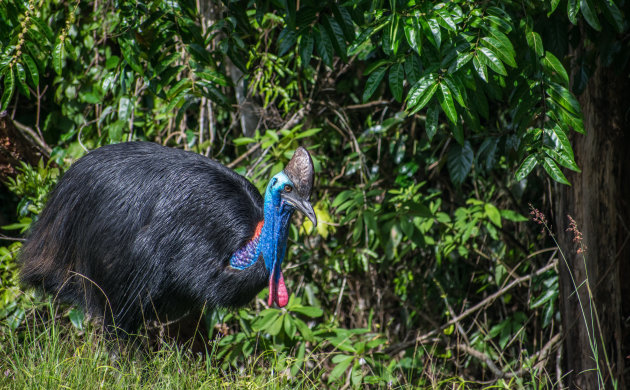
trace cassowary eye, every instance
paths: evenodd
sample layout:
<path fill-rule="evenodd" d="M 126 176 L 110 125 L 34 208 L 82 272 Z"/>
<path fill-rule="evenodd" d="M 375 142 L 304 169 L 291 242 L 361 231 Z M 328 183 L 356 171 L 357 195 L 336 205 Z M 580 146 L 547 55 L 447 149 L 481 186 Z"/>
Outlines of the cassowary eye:
<path fill-rule="evenodd" d="M 289 185 L 285 185 L 284 187 L 284 191 L 288 193 L 292 191 L 292 187 Z"/>

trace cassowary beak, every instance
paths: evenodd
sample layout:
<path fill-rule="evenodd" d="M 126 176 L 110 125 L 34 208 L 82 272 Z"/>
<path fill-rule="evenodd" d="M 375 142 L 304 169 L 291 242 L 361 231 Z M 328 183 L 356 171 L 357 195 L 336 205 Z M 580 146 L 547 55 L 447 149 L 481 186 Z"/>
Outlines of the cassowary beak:
<path fill-rule="evenodd" d="M 288 193 L 282 193 L 281 196 L 285 201 L 293 206 L 298 210 L 305 214 L 312 222 L 314 226 L 317 226 L 317 220 L 315 212 L 311 203 L 307 200 L 302 198 L 295 191 Z"/>

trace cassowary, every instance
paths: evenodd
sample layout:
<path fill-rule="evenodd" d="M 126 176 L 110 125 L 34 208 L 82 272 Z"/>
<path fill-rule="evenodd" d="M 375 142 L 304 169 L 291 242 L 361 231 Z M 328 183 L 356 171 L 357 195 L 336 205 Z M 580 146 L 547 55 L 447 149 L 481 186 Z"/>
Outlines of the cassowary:
<path fill-rule="evenodd" d="M 299 147 L 285 169 L 271 178 L 263 197 L 247 179 L 217 162 L 198 154 L 144 142 L 132 142 L 104 146 L 92 151 L 72 165 L 60 180 L 30 233 L 19 257 L 22 283 L 42 289 L 62 301 L 82 306 L 89 314 L 103 318 L 105 327 L 113 326 L 132 333 L 147 320 L 172 320 L 194 309 L 241 306 L 249 302 L 268 284 L 269 288 L 269 305 L 285 306 L 289 298 L 280 268 L 285 254 L 290 220 L 295 209 L 300 210 L 316 224 L 316 216 L 309 200 L 314 176 L 312 161 L 306 149 Z"/>

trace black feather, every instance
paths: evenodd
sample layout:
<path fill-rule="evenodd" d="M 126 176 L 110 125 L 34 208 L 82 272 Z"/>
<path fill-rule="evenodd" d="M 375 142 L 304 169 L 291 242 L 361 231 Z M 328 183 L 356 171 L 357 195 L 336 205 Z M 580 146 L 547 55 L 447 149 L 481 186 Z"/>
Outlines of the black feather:
<path fill-rule="evenodd" d="M 261 256 L 253 266 L 243 270 L 235 270 L 228 266 L 231 255 L 251 239 L 259 221 L 263 220 L 263 200 L 259 192 L 248 180 L 217 162 L 197 154 L 148 143 L 135 142 L 104 146 L 89 153 L 80 159 L 66 172 L 50 195 L 47 205 L 34 225 L 20 255 L 22 282 L 39 287 L 64 301 L 82 305 L 90 314 L 104 317 L 106 325 L 114 324 L 129 332 L 135 331 L 146 320 L 172 320 L 192 309 L 239 306 L 248 303 L 266 284 L 270 276 Z"/>

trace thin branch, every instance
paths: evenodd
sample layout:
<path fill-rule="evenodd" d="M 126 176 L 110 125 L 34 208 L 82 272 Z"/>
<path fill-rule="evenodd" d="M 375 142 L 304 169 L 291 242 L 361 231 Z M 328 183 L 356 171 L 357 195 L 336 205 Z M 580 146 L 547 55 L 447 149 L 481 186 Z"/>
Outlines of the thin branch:
<path fill-rule="evenodd" d="M 16 120 L 12 119 L 12 122 L 16 128 L 30 139 L 35 142 L 36 146 L 38 146 L 41 151 L 48 157 L 49 157 L 52 150 L 38 134 L 34 130 L 27 126 L 16 121 Z"/>
<path fill-rule="evenodd" d="M 458 323 L 458 322 L 493 302 L 511 289 L 536 277 L 546 272 L 551 269 L 555 268 L 557 264 L 557 260 L 553 259 L 545 266 L 539 269 L 535 272 L 518 278 L 496 292 L 490 295 L 477 304 L 466 310 L 456 317 L 453 318 L 438 328 L 422 335 L 417 336 L 415 339 L 403 342 L 393 345 L 384 352 L 390 355 L 394 355 L 418 343 L 422 344 L 435 335 L 452 325 Z"/>
<path fill-rule="evenodd" d="M 0 234 L 0 240 L 14 241 L 18 241 L 23 242 L 27 240 L 23 238 L 21 238 L 7 236 L 3 234 Z"/>

